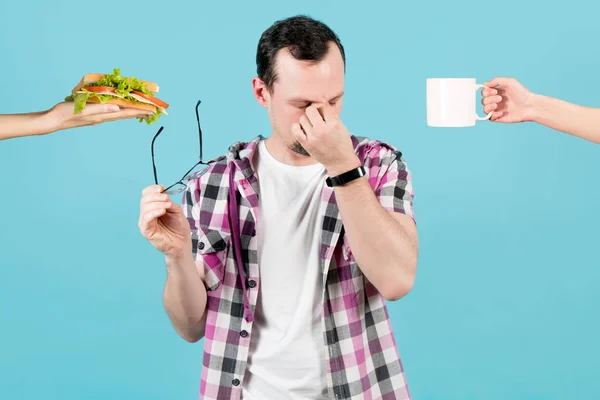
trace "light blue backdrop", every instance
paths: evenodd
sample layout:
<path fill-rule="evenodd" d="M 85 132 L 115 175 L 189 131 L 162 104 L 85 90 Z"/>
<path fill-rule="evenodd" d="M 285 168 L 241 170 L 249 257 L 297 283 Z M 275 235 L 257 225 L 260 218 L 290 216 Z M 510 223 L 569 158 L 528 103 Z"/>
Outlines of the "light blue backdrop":
<path fill-rule="evenodd" d="M 232 141 L 270 134 L 266 114 L 250 93 L 256 45 L 261 32 L 277 19 L 305 12 L 330 24 L 342 38 L 348 57 L 346 101 L 342 119 L 352 132 L 388 141 L 402 149 L 414 176 L 421 255 L 416 287 L 408 297 L 389 306 L 410 387 L 415 399 L 538 399 L 593 398 L 600 392 L 599 296 L 600 255 L 598 243 L 600 147 L 536 125 L 499 125 L 486 122 L 464 129 L 429 129 L 425 122 L 425 78 L 430 77 L 476 77 L 480 83 L 497 75 L 515 76 L 535 91 L 587 105 L 600 106 L 597 77 L 600 66 L 598 8 L 592 1 L 569 1 L 554 9 L 541 1 L 476 2 L 472 1 L 371 2 L 307 1 L 284 5 L 278 1 L 235 2 L 165 1 L 148 0 L 107 3 L 73 1 L 2 3 L 0 10 L 0 113 L 44 110 L 62 99 L 85 73 L 121 69 L 123 74 L 159 82 L 162 98 L 172 105 L 156 147 L 159 179 L 170 184 L 197 160 L 194 104 L 200 98 L 206 159 L 221 154 Z M 150 141 L 159 126 L 125 121 L 44 136 L 0 142 L 0 173 L 2 185 L 0 235 L 0 399 L 193 399 L 197 398 L 203 347 L 177 338 L 160 303 L 165 274 L 163 259 L 139 234 L 137 222 L 141 189 L 152 182 Z"/>

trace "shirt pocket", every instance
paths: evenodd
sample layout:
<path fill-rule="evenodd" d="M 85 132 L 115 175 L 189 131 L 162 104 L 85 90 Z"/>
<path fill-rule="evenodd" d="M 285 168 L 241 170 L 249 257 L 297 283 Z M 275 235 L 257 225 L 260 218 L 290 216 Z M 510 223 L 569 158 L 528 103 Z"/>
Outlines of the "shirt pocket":
<path fill-rule="evenodd" d="M 198 261 L 203 260 L 205 283 L 207 290 L 213 291 L 217 289 L 223 281 L 230 244 L 230 234 L 217 229 L 201 228 L 196 232 L 192 232 L 192 243 L 194 247 L 195 259 Z"/>

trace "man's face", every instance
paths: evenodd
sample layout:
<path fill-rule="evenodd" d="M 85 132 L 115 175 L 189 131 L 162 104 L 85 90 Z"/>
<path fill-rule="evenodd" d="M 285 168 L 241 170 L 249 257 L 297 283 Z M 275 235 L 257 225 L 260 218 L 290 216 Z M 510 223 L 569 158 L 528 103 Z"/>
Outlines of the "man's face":
<path fill-rule="evenodd" d="M 331 43 L 327 54 L 324 59 L 317 63 L 297 60 L 285 49 L 281 50 L 276 57 L 275 69 L 277 78 L 273 86 L 272 92 L 264 91 L 265 101 L 274 134 L 279 136 L 288 148 L 301 155 L 308 156 L 307 152 L 295 139 L 291 130 L 292 125 L 297 122 L 311 104 L 318 103 L 329 103 L 337 117 L 341 112 L 344 90 L 344 64 L 341 53 L 335 44 Z"/>

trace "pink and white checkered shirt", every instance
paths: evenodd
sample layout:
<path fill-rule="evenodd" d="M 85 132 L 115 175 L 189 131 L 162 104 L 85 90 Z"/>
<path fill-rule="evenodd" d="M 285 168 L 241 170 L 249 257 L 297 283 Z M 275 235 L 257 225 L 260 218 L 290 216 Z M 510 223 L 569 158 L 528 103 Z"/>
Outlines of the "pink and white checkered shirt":
<path fill-rule="evenodd" d="M 254 311 L 260 285 L 260 270 L 257 261 L 257 244 L 255 229 L 259 212 L 259 188 L 252 160 L 258 144 L 263 138 L 259 136 L 248 143 L 239 142 L 231 146 L 226 154 L 209 162 L 209 167 L 189 181 L 183 197 L 183 208 L 192 229 L 192 240 L 195 259 L 204 263 L 208 300 L 200 399 L 240 399 L 252 332 Z M 356 262 L 344 233 L 343 225 L 336 203 L 333 189 L 325 186 L 321 196 L 321 221 L 320 257 L 324 286 L 322 316 L 323 338 L 326 348 L 327 379 L 330 399 L 389 399 L 402 400 L 411 398 L 383 296 L 364 276 Z M 366 170 L 368 180 L 384 209 L 406 214 L 414 219 L 411 175 L 399 151 L 381 142 L 352 136 L 355 151 Z M 226 263 L 228 257 L 236 263 Z"/>

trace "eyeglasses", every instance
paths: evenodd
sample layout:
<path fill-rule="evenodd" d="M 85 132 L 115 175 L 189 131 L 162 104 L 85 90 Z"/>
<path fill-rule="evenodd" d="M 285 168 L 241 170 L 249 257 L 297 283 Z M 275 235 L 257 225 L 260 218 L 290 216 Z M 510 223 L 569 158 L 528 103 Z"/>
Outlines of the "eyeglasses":
<path fill-rule="evenodd" d="M 199 114 L 198 109 L 201 102 L 200 99 L 196 105 L 196 116 L 198 125 L 199 139 L 199 161 L 191 168 L 187 171 L 181 179 L 161 191 L 161 193 L 166 193 L 170 195 L 181 193 L 186 189 L 187 185 L 185 182 L 194 177 L 198 171 L 193 171 L 200 165 L 209 165 L 202 161 L 202 133 L 200 125 Z M 156 139 L 163 130 L 162 125 L 153 138 L 151 146 L 152 161 L 154 176 L 154 181 L 158 186 L 158 182 L 154 155 L 154 144 Z"/>

